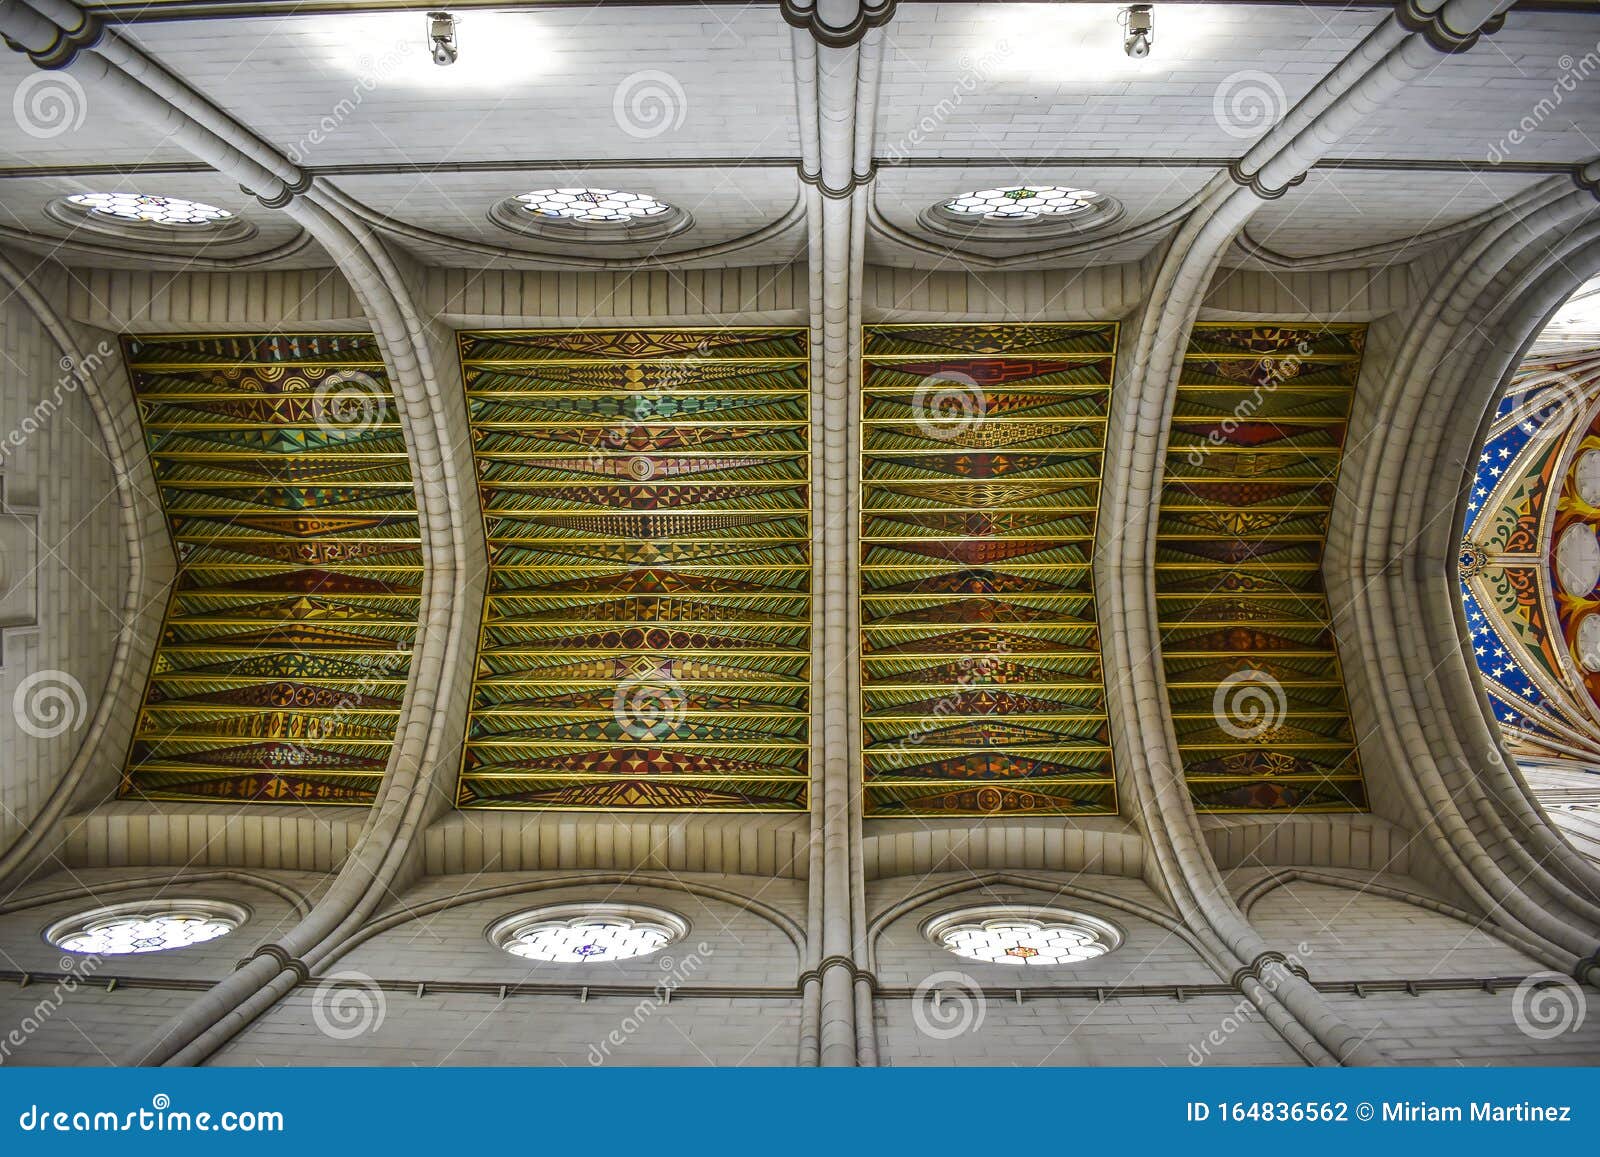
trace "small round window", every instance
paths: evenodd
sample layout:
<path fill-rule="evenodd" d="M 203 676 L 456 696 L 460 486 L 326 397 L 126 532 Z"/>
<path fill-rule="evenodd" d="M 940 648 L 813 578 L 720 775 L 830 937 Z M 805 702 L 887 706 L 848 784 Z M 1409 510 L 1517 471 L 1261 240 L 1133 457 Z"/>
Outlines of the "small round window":
<path fill-rule="evenodd" d="M 1122 215 L 1118 202 L 1096 191 L 1054 184 L 997 186 L 965 192 L 934 205 L 922 214 L 921 223 L 931 230 L 975 240 L 1037 239 L 1057 235 L 1077 234 L 1109 225 Z"/>
<path fill-rule="evenodd" d="M 535 190 L 502 200 L 491 212 L 491 220 L 508 230 L 533 236 L 582 243 L 631 242 L 660 238 L 679 232 L 690 224 L 689 214 L 647 193 L 605 188 L 565 187 Z"/>
<path fill-rule="evenodd" d="M 935 919 L 925 929 L 931 941 L 962 958 L 986 963 L 1043 966 L 1073 965 L 1106 954 L 1121 945 L 1121 933 L 1108 923 L 1081 914 L 1049 909 L 984 908 L 957 912 Z"/>
<path fill-rule="evenodd" d="M 192 242 L 235 241 L 250 238 L 256 230 L 228 209 L 188 199 L 131 192 L 87 192 L 60 198 L 46 205 L 46 213 L 59 223 L 76 228 L 84 228 L 134 241 Z"/>
<path fill-rule="evenodd" d="M 236 905 L 210 900 L 161 900 L 108 906 L 58 922 L 46 931 L 46 939 L 66 952 L 89 955 L 130 955 L 175 950 L 210 941 L 234 932 L 247 919 L 248 911 Z"/>
<path fill-rule="evenodd" d="M 130 193 L 86 193 L 68 196 L 68 202 L 89 212 L 115 220 L 174 226 L 205 226 L 232 218 L 232 212 L 204 203 L 178 198 Z"/>
<path fill-rule="evenodd" d="M 561 906 L 536 910 L 504 919 L 489 929 L 490 941 L 507 952 L 532 960 L 563 963 L 593 963 L 624 960 L 647 956 L 682 938 L 689 929 L 684 919 L 660 910 L 618 905 L 595 904 Z"/>

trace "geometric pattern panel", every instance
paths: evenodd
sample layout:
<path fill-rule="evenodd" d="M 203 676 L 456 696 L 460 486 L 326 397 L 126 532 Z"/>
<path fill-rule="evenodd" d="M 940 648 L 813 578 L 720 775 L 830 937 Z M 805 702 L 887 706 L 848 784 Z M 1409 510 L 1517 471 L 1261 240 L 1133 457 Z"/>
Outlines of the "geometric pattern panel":
<path fill-rule="evenodd" d="M 799 329 L 709 329 L 669 331 L 525 331 L 462 333 L 459 343 L 490 562 L 489 584 L 457 801 L 462 808 L 700 811 L 802 811 L 808 806 L 811 620 L 810 571 L 808 333 Z"/>
<path fill-rule="evenodd" d="M 1184 773 L 1195 805 L 1201 812 L 1363 811 L 1367 803 L 1321 570 L 1327 529 L 1365 337 L 1365 325 L 1201 324 L 1195 326 L 1185 357 L 1171 424 L 1157 534 L 1156 587 L 1166 683 Z"/>
<path fill-rule="evenodd" d="M 156 480 L 179 565 L 122 783 L 122 794 L 146 799 L 361 805 L 373 802 L 393 745 L 418 621 L 422 564 L 416 503 L 404 436 L 375 339 L 369 334 L 125 337 L 123 347 Z"/>
<path fill-rule="evenodd" d="M 878 817 L 1019 814 L 1113 815 L 1117 811 L 1091 567 L 1117 330 L 1116 324 L 872 325 L 864 330 L 860 543 L 861 705 L 865 814 Z"/>

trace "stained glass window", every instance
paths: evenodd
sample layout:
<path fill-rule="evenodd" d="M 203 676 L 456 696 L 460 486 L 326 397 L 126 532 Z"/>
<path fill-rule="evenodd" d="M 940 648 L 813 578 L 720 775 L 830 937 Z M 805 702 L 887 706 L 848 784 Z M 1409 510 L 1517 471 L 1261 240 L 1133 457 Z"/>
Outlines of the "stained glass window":
<path fill-rule="evenodd" d="M 67 198 L 68 202 L 92 213 L 120 221 L 171 226 L 204 226 L 233 218 L 232 212 L 208 204 L 177 198 L 118 192 L 114 193 L 89 193 L 73 195 Z"/>
<path fill-rule="evenodd" d="M 1047 217 L 1061 217 L 1087 211 L 1100 196 L 1092 191 L 1052 185 L 1014 186 L 985 189 L 965 193 L 946 202 L 944 208 L 957 216 L 994 221 L 1029 220 Z"/>
<path fill-rule="evenodd" d="M 56 925 L 46 934 L 49 940 L 64 951 L 89 955 L 130 955 L 180 949 L 222 937 L 236 930 L 245 918 L 245 912 L 232 906 L 203 902 L 164 902 L 157 905 L 116 906 L 80 916 Z"/>
<path fill-rule="evenodd" d="M 1046 966 L 1074 964 L 1101 956 L 1120 945 L 1121 935 L 1109 924 L 1079 914 L 1055 912 L 1015 913 L 986 910 L 952 915 L 935 922 L 928 930 L 933 941 L 961 958 L 985 963 Z"/>
<path fill-rule="evenodd" d="M 649 195 L 620 190 L 576 188 L 538 190 L 523 194 L 516 198 L 528 213 L 540 218 L 589 223 L 625 223 L 631 220 L 653 217 L 669 212 L 669 205 Z"/>
<path fill-rule="evenodd" d="M 548 909 L 527 913 L 503 921 L 490 932 L 491 939 L 507 952 L 532 960 L 565 963 L 591 963 L 623 960 L 650 955 L 683 936 L 688 925 L 668 913 L 600 905 Z"/>

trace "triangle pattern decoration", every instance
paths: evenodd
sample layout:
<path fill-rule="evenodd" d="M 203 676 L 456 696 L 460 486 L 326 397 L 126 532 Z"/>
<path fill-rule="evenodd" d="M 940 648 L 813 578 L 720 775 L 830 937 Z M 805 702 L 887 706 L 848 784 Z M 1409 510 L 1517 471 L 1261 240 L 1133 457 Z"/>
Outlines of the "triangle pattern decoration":
<path fill-rule="evenodd" d="M 1183 769 L 1195 806 L 1202 812 L 1365 811 L 1366 797 L 1321 571 L 1328 523 L 1365 336 L 1362 325 L 1299 326 L 1201 323 L 1195 326 L 1183 364 L 1171 425 L 1157 533 L 1156 584 L 1165 677 Z"/>
<path fill-rule="evenodd" d="M 403 435 L 377 344 L 371 334 L 127 337 L 123 349 L 179 567 L 122 781 L 123 796 L 167 800 L 366 805 L 373 801 L 393 748 L 418 620 L 422 570 L 417 510 Z"/>
<path fill-rule="evenodd" d="M 1114 323 L 867 326 L 864 335 L 860 542 L 861 702 L 865 814 L 869 816 L 1105 815 L 1117 812 L 1091 570 L 1110 384 L 1113 379 L 1117 329 Z"/>
<path fill-rule="evenodd" d="M 663 811 L 804 811 L 808 800 L 810 733 L 810 412 L 807 333 L 802 329 L 463 332 L 459 343 L 490 561 L 489 583 L 457 798 L 461 808 Z"/>

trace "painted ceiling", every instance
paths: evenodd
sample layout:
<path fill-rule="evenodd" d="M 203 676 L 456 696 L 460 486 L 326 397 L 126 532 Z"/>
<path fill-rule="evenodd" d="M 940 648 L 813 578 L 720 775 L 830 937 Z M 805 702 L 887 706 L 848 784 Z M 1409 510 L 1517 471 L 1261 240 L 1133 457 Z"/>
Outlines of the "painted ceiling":
<path fill-rule="evenodd" d="M 1200 323 L 1194 328 L 1184 360 L 1170 430 L 1158 525 L 1155 581 L 1168 694 L 1184 772 L 1195 806 L 1202 811 L 1364 811 L 1365 790 L 1321 571 L 1326 535 L 1365 338 L 1365 326 L 1295 326 Z"/>
<path fill-rule="evenodd" d="M 804 811 L 813 761 L 809 334 L 798 328 L 466 331 L 459 346 L 490 568 L 456 803 L 460 808 Z M 862 792 L 868 817 L 1117 814 L 1092 561 L 1118 325 L 1099 323 L 875 325 L 863 330 L 859 626 Z M 417 622 L 422 558 L 405 440 L 373 338 L 358 334 L 132 338 L 124 346 L 180 569 L 127 769 L 125 792 L 149 798 L 369 804 L 393 748 Z M 1166 678 L 1184 774 L 1197 807 L 1207 811 L 1363 810 L 1366 797 L 1321 574 L 1322 552 L 1364 340 L 1363 326 L 1198 325 L 1188 348 L 1171 425 L 1155 576 Z M 1572 525 L 1600 523 L 1581 476 L 1561 507 Z M 1545 612 L 1581 636 L 1595 603 L 1568 601 Z"/>
<path fill-rule="evenodd" d="M 393 747 L 418 619 L 422 562 L 416 506 L 405 442 L 376 342 L 370 334 L 141 337 L 124 341 L 124 353 L 179 567 L 124 775 L 122 794 L 154 799 L 371 804 Z"/>
<path fill-rule="evenodd" d="M 804 329 L 723 329 L 664 331 L 533 331 L 462 333 L 459 342 L 490 561 L 489 585 L 457 802 L 467 808 L 718 810 L 805 810 L 808 790 L 811 651 L 808 336 Z"/>
<path fill-rule="evenodd" d="M 1496 411 L 1479 457 L 1468 498 L 1458 572 L 1471 644 L 1492 709 L 1512 750 L 1521 756 L 1600 758 L 1600 581 L 1600 351 L 1600 344 L 1547 342 L 1537 347 L 1523 362 Z"/>

